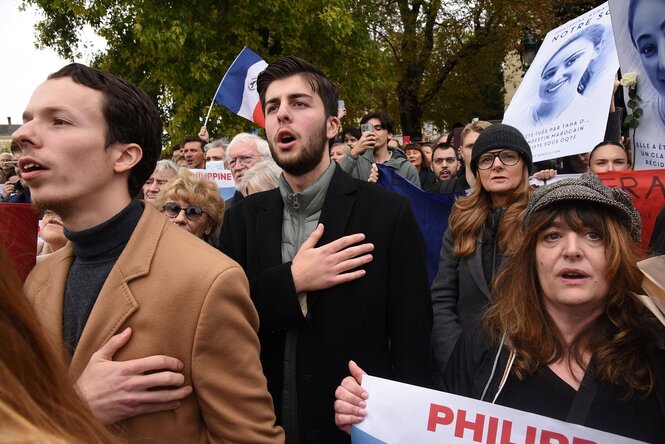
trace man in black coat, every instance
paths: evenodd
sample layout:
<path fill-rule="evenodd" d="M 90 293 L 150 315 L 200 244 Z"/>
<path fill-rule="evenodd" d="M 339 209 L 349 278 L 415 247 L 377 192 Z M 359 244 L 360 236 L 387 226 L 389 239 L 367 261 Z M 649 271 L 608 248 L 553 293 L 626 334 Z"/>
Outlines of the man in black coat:
<path fill-rule="evenodd" d="M 248 274 L 251 296 L 259 312 L 262 362 L 274 403 L 279 424 L 285 428 L 288 442 L 319 443 L 349 442 L 349 436 L 335 428 L 333 406 L 335 389 L 346 374 L 348 361 L 354 359 L 370 374 L 420 385 L 430 385 L 430 338 L 432 310 L 427 278 L 423 240 L 409 203 L 405 198 L 352 178 L 341 170 L 328 156 L 328 142 L 338 133 L 337 90 L 318 68 L 298 58 L 287 57 L 270 65 L 259 75 L 257 84 L 266 119 L 266 131 L 273 158 L 284 170 L 278 189 L 250 195 L 228 211 L 222 230 L 220 249 L 240 263 Z"/>

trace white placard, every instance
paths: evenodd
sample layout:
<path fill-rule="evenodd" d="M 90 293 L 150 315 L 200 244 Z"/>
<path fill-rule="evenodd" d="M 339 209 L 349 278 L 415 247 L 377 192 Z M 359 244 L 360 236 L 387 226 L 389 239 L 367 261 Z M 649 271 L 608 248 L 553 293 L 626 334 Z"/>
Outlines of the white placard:
<path fill-rule="evenodd" d="M 619 66 L 609 12 L 609 7 L 606 3 L 549 32 L 505 113 L 503 122 L 519 129 L 524 135 L 532 150 L 534 161 L 541 161 L 590 151 L 598 143 L 604 139 L 615 76 Z"/>
<path fill-rule="evenodd" d="M 353 444 L 402 443 L 407 444 L 474 443 L 497 444 L 503 443 L 520 444 L 585 444 L 640 443 L 635 440 L 538 415 L 468 398 L 379 378 L 364 375 L 362 385 L 370 395 L 367 401 L 367 416 L 364 421 L 352 429 Z"/>
<path fill-rule="evenodd" d="M 623 74 L 633 72 L 637 73 L 637 94 L 642 100 L 638 104 L 644 113 L 639 119 L 639 126 L 630 132 L 632 139 L 633 153 L 635 169 L 656 169 L 665 168 L 665 56 L 663 42 L 665 35 L 665 1 L 645 1 L 609 0 L 619 60 Z M 624 88 L 624 100 L 628 101 L 628 89 Z"/>
<path fill-rule="evenodd" d="M 220 191 L 220 194 L 224 200 L 230 199 L 236 191 L 235 184 L 230 170 L 208 169 L 190 169 L 190 171 L 199 177 L 209 179 L 217 185 Z"/>

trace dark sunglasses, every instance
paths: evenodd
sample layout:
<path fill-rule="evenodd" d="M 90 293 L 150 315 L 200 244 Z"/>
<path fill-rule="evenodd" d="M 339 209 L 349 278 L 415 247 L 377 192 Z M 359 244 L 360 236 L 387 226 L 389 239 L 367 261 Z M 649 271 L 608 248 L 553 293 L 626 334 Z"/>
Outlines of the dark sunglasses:
<path fill-rule="evenodd" d="M 190 205 L 184 208 L 177 204 L 172 202 L 168 202 L 163 206 L 163 210 L 166 216 L 170 218 L 174 218 L 178 216 L 180 212 L 184 210 L 186 218 L 191 221 L 195 221 L 199 219 L 205 213 L 199 206 L 195 205 Z"/>

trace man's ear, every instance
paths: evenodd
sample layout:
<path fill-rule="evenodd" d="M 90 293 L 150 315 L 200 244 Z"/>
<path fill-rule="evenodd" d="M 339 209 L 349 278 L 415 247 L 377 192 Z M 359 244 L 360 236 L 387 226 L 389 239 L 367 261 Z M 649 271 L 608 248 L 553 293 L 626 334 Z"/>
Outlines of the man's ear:
<path fill-rule="evenodd" d="M 388 131 L 388 135 L 387 139 L 388 141 L 392 139 L 393 135 L 392 133 Z"/>
<path fill-rule="evenodd" d="M 138 144 L 132 143 L 126 144 L 118 143 L 112 149 L 116 150 L 114 165 L 115 172 L 120 173 L 126 172 L 132 169 L 142 158 L 143 153 L 141 148 Z"/>
<path fill-rule="evenodd" d="M 330 116 L 327 120 L 327 139 L 329 140 L 334 138 L 339 133 L 340 125 L 340 121 L 338 117 L 334 116 Z"/>

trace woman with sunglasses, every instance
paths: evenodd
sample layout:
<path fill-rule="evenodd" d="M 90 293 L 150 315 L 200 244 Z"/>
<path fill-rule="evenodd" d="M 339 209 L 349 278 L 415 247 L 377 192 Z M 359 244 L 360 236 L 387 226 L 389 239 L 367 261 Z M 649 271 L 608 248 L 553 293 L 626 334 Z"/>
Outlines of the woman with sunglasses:
<path fill-rule="evenodd" d="M 515 128 L 504 124 L 497 124 L 488 127 L 481 133 L 472 148 L 470 168 L 476 178 L 476 183 L 468 196 L 457 200 L 453 208 L 443 242 L 437 275 L 432 285 L 433 319 L 432 343 L 435 361 L 437 384 L 460 333 L 481 319 L 490 298 L 490 284 L 505 256 L 521 242 L 521 216 L 528 202 L 531 190 L 528 178 L 533 166 L 531 150 L 523 135 Z"/>
<path fill-rule="evenodd" d="M 163 187 L 156 200 L 156 206 L 175 224 L 183 228 L 198 237 L 206 241 L 221 225 L 224 211 L 224 202 L 216 185 L 208 179 L 199 178 L 188 170 L 181 167 L 176 178 Z"/>

